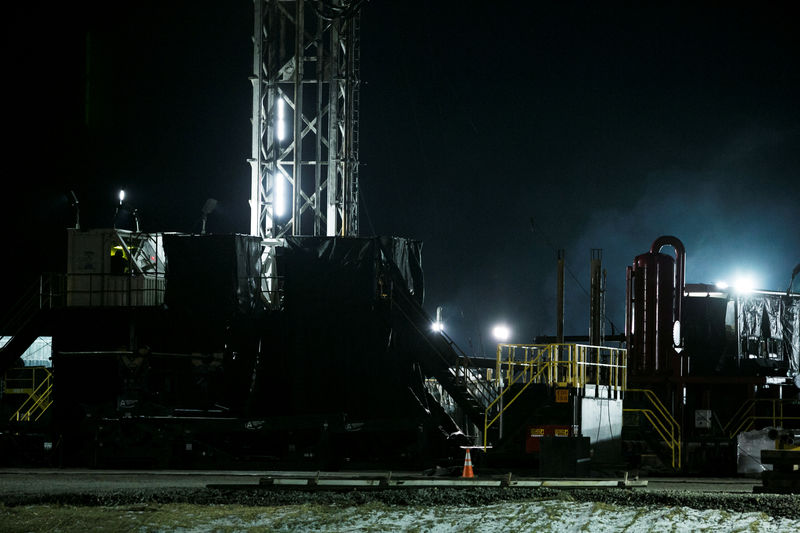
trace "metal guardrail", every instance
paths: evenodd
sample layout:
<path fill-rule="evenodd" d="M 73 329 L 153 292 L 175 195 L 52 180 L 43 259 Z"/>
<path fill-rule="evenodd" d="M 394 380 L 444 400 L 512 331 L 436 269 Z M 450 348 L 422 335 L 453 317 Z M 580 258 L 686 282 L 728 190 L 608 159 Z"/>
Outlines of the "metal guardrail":
<path fill-rule="evenodd" d="M 555 344 L 498 344 L 495 380 L 501 380 L 506 384 L 520 379 L 524 382 L 532 381 L 544 384 L 580 388 L 589 385 L 607 386 L 617 390 L 625 390 L 627 383 L 627 353 L 626 349 L 568 343 Z"/>
<path fill-rule="evenodd" d="M 150 276 L 123 274 L 60 274 L 61 280 L 57 286 L 61 289 L 51 297 L 58 306 L 79 307 L 140 306 L 156 306 L 163 303 L 165 290 L 165 279 L 163 275 Z"/>
<path fill-rule="evenodd" d="M 800 416 L 788 416 L 784 415 L 784 406 L 790 404 L 794 405 L 798 401 L 791 399 L 779 399 L 753 398 L 745 401 L 739 408 L 727 423 L 723 427 L 723 432 L 731 439 L 735 438 L 739 433 L 751 430 L 758 420 L 769 421 L 773 427 L 784 427 L 786 421 L 800 421 Z M 762 415 L 757 414 L 758 405 L 769 405 L 768 411 L 772 414 Z"/>
<path fill-rule="evenodd" d="M 51 397 L 52 395 L 53 384 L 52 373 L 44 367 L 27 367 L 33 369 L 31 380 L 35 380 L 36 374 L 36 369 L 44 371 L 45 377 L 37 384 L 33 382 L 35 386 L 26 399 L 15 413 L 11 416 L 10 421 L 23 422 L 38 421 L 44 414 L 53 402 Z"/>
<path fill-rule="evenodd" d="M 640 408 L 624 408 L 623 412 L 635 412 L 643 414 L 647 420 L 666 444 L 670 450 L 671 454 L 671 464 L 673 469 L 680 470 L 682 466 L 682 447 L 681 426 L 666 408 L 658 397 L 652 390 L 646 389 L 627 389 L 625 393 L 642 393 L 649 402 L 653 409 Z"/>
<path fill-rule="evenodd" d="M 497 359 L 494 378 L 500 391 L 496 398 L 486 407 L 484 417 L 484 448 L 487 444 L 487 432 L 502 416 L 505 411 L 533 384 L 584 389 L 588 385 L 592 385 L 620 393 L 625 390 L 627 382 L 627 353 L 625 349 L 578 344 L 563 343 L 540 345 L 512 344 L 499 344 L 497 350 Z M 507 396 L 514 385 L 524 384 L 509 400 Z"/>
<path fill-rule="evenodd" d="M 50 378 L 52 374 L 48 368 L 43 366 L 27 366 L 23 367 L 12 368 L 6 371 L 3 377 L 4 385 L 4 394 L 31 394 L 38 388 L 41 383 Z"/>

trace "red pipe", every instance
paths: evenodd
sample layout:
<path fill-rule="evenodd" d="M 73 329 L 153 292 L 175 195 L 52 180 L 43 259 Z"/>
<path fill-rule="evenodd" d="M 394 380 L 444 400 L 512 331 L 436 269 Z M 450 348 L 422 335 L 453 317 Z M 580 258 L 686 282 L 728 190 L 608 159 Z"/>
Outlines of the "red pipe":
<path fill-rule="evenodd" d="M 674 305 L 675 305 L 675 319 L 682 323 L 682 301 L 684 293 L 685 283 L 685 265 L 686 259 L 685 248 L 683 244 L 677 237 L 671 236 L 661 236 L 654 241 L 650 250 L 651 255 L 659 253 L 662 247 L 668 245 L 674 247 L 676 258 L 676 281 L 675 287 L 676 293 Z"/>

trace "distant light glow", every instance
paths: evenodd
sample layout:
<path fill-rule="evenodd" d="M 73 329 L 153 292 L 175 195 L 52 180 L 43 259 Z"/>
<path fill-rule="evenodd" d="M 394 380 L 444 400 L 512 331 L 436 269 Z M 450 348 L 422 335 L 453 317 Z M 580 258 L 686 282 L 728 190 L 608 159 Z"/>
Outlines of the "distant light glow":
<path fill-rule="evenodd" d="M 444 326 L 442 322 L 438 321 L 434 321 L 432 325 L 432 330 L 436 332 L 441 332 L 444 330 Z"/>
<path fill-rule="evenodd" d="M 286 194 L 284 177 L 280 171 L 276 171 L 274 179 L 274 209 L 276 217 L 282 217 L 285 213 Z"/>
<path fill-rule="evenodd" d="M 495 339 L 501 342 L 505 342 L 510 338 L 511 332 L 509 327 L 504 324 L 498 324 L 493 327 L 492 332 Z"/>
<path fill-rule="evenodd" d="M 715 285 L 718 289 L 725 290 L 729 288 L 729 286 L 727 282 L 723 281 L 717 281 Z"/>
<path fill-rule="evenodd" d="M 120 190 L 119 193 L 119 200 L 120 204 L 122 204 L 125 198 L 125 192 L 124 190 Z"/>

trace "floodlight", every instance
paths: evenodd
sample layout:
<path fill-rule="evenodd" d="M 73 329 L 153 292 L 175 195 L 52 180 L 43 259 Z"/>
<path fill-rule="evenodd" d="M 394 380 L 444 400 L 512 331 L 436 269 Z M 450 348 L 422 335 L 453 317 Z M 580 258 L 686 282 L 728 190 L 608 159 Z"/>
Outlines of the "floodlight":
<path fill-rule="evenodd" d="M 282 217 L 285 212 L 285 199 L 286 195 L 284 178 L 281 172 L 277 171 L 274 177 L 274 209 L 275 217 Z"/>
<path fill-rule="evenodd" d="M 729 288 L 729 286 L 727 282 L 723 281 L 717 281 L 715 284 L 716 287 L 721 290 L 725 290 Z"/>
<path fill-rule="evenodd" d="M 734 282 L 733 286 L 735 291 L 739 293 L 744 293 L 751 292 L 755 289 L 755 284 L 753 278 L 749 276 L 744 276 L 739 278 Z"/>
<path fill-rule="evenodd" d="M 124 190 L 120 190 L 119 193 L 119 201 L 120 205 L 124 202 L 125 198 L 125 192 Z"/>
<path fill-rule="evenodd" d="M 493 327 L 492 333 L 496 340 L 503 342 L 507 341 L 510 337 L 511 333 L 509 327 L 504 324 L 498 324 Z"/>
<path fill-rule="evenodd" d="M 217 200 L 212 198 L 208 198 L 201 210 L 202 216 L 202 225 L 201 234 L 206 234 L 206 224 L 208 215 L 215 210 L 217 204 Z"/>
<path fill-rule="evenodd" d="M 432 323 L 432 330 L 436 332 L 442 332 L 444 328 L 443 323 L 439 321 L 436 321 Z"/>
<path fill-rule="evenodd" d="M 281 97 L 279 97 L 277 103 L 277 110 L 276 133 L 277 138 L 280 142 L 284 140 L 286 135 L 286 130 L 284 118 L 284 99 Z"/>

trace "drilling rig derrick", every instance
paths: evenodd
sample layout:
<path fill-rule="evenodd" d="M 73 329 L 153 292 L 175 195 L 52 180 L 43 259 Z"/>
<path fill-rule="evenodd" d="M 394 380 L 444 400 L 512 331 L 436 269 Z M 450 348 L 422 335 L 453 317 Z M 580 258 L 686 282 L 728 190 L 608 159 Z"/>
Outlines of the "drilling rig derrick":
<path fill-rule="evenodd" d="M 252 126 L 250 233 L 266 240 L 302 235 L 325 236 L 357 236 L 358 231 L 359 8 L 364 0 L 255 0 Z"/>

